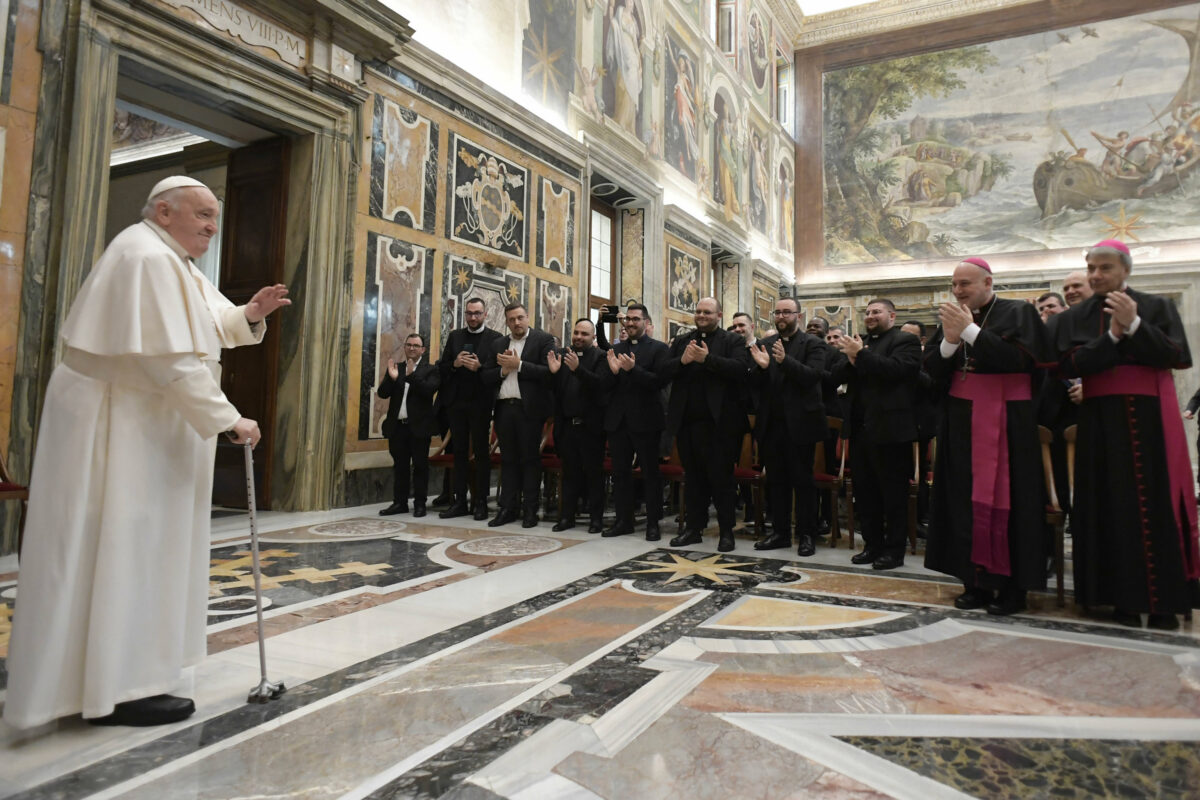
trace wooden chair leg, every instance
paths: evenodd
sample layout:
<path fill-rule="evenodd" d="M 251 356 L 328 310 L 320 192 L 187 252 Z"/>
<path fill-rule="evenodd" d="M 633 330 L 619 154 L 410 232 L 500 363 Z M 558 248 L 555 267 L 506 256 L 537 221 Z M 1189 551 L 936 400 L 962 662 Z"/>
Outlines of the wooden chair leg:
<path fill-rule="evenodd" d="M 910 489 L 908 501 L 908 517 L 907 521 L 909 544 L 910 542 L 910 553 L 914 555 L 917 553 L 917 496 L 915 491 Z"/>
<path fill-rule="evenodd" d="M 855 525 L 852 482 L 849 480 L 845 480 L 845 494 L 847 505 L 848 537 L 848 546 L 851 550 L 855 549 L 854 536 Z"/>
<path fill-rule="evenodd" d="M 1064 561 L 1065 557 L 1064 530 L 1065 526 L 1062 524 L 1055 525 L 1055 560 L 1056 576 L 1057 604 L 1060 608 L 1065 607 L 1064 578 Z"/>
<path fill-rule="evenodd" d="M 762 486 L 758 485 L 753 488 L 752 495 L 753 501 L 755 505 L 755 529 L 756 535 L 760 538 L 765 536 L 764 492 Z"/>

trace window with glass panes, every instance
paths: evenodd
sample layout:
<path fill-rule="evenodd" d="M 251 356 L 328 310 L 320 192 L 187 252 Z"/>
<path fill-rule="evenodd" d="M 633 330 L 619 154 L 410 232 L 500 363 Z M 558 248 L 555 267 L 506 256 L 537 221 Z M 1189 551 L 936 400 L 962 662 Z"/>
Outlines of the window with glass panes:
<path fill-rule="evenodd" d="M 615 243 L 616 235 L 615 212 L 613 208 L 604 203 L 593 198 L 591 208 L 591 231 L 589 269 L 589 317 L 596 321 L 601 305 L 617 304 Z"/>

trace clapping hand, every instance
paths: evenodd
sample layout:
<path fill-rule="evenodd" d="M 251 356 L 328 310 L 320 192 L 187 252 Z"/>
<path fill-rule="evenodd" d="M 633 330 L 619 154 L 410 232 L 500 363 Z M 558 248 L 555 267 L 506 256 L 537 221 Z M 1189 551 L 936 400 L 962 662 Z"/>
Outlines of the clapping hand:
<path fill-rule="evenodd" d="M 961 341 L 962 333 L 973 321 L 973 316 L 968 306 L 952 303 L 945 303 L 940 306 L 939 315 L 942 325 L 944 338 L 949 344 L 958 345 Z"/>
<path fill-rule="evenodd" d="M 1137 308 L 1136 303 L 1126 292 L 1109 292 L 1105 299 L 1105 306 L 1112 316 L 1110 331 L 1114 337 L 1119 338 L 1127 334 L 1137 316 Z"/>
<path fill-rule="evenodd" d="M 750 353 L 757 366 L 761 369 L 768 369 L 771 358 L 771 354 L 766 349 L 764 345 L 756 344 L 749 347 Z"/>
<path fill-rule="evenodd" d="M 500 366 L 502 375 L 506 376 L 519 368 L 520 358 L 513 349 L 510 348 L 497 355 L 497 362 Z"/>
<path fill-rule="evenodd" d="M 398 365 L 394 358 L 389 358 L 387 364 L 387 372 L 389 377 L 393 380 L 397 380 L 399 376 Z"/>

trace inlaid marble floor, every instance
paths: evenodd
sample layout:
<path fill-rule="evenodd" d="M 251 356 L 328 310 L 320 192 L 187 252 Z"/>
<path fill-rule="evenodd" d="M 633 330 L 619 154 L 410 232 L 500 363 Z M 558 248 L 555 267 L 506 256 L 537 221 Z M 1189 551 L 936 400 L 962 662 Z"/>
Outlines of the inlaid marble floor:
<path fill-rule="evenodd" d="M 261 514 L 270 678 L 287 683 L 287 694 L 265 706 L 244 703 L 258 673 L 245 517 L 214 519 L 208 657 L 187 679 L 199 711 L 187 722 L 159 729 L 97 728 L 69 718 L 26 734 L 0 727 L 0 797 L 35 798 L 541 798 L 1059 798 L 1200 796 L 1200 641 L 1191 622 L 1175 633 L 1136 631 L 1057 607 L 1052 594 L 1033 596 L 1029 613 L 1005 620 L 952 608 L 958 585 L 921 567 L 919 556 L 886 575 L 851 565 L 845 541 L 806 560 L 786 551 L 755 552 L 747 536 L 733 553 L 717 554 L 715 534 L 698 547 L 677 550 L 633 536 L 605 539 L 576 530 L 554 535 L 547 521 L 535 529 L 377 515 L 374 506 L 323 514 Z M 0 660 L 7 654 L 9 622 L 18 575 L 12 558 L 0 561 Z"/>

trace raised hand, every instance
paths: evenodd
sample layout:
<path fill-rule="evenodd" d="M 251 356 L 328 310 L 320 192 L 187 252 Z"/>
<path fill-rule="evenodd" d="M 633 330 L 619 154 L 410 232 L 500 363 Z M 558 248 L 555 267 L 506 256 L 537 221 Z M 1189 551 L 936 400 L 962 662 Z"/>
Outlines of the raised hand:
<path fill-rule="evenodd" d="M 398 379 L 399 375 L 397 362 L 393 358 L 389 358 L 387 364 L 387 373 L 392 380 Z"/>
<path fill-rule="evenodd" d="M 948 343 L 956 345 L 960 343 L 963 331 L 974 321 L 971 311 L 965 306 L 954 303 L 945 303 L 939 307 L 939 317 L 942 325 L 944 338 Z"/>
<path fill-rule="evenodd" d="M 244 307 L 244 315 L 249 323 L 255 324 L 261 321 L 278 308 L 292 304 L 291 300 L 287 298 L 288 291 L 285 285 L 281 284 L 264 287 L 258 291 Z"/>
<path fill-rule="evenodd" d="M 760 369 L 768 369 L 771 358 L 771 354 L 766 349 L 764 345 L 756 344 L 748 348 L 753 359 Z"/>
<path fill-rule="evenodd" d="M 547 362 L 549 369 L 552 374 L 557 374 L 562 364 L 562 360 L 554 350 L 547 351 Z"/>

